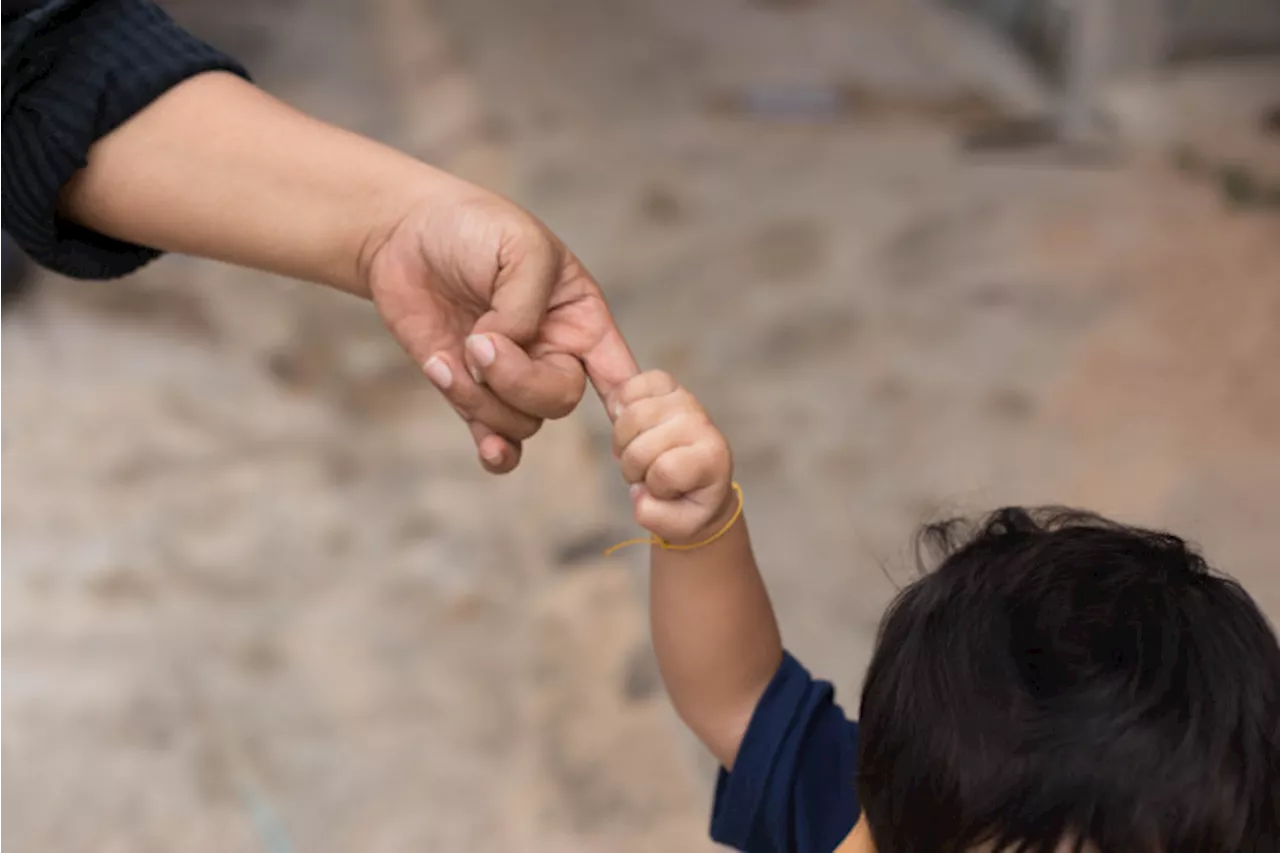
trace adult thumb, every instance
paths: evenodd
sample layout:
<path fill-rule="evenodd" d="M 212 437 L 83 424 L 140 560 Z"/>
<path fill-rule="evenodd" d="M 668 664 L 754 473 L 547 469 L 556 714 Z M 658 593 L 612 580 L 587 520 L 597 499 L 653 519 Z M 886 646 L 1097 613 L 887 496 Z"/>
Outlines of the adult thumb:
<path fill-rule="evenodd" d="M 500 257 L 490 301 L 490 310 L 480 317 L 474 328 L 475 333 L 496 332 L 523 346 L 531 344 L 536 338 L 548 305 L 550 295 L 560 273 L 561 251 L 547 235 L 534 226 L 530 237 L 520 240 Z"/>

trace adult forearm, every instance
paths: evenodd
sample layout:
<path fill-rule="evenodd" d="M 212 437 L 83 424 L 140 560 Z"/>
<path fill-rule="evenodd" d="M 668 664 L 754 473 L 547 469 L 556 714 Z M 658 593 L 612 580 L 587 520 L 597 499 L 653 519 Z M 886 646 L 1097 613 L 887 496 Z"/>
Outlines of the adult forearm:
<path fill-rule="evenodd" d="M 782 646 L 772 606 L 751 549 L 745 521 L 741 518 L 728 534 L 705 548 L 684 552 L 653 548 L 651 586 L 651 617 L 654 648 L 667 690 L 679 715 L 725 767 L 731 768 L 755 706 L 781 661 Z"/>
<path fill-rule="evenodd" d="M 66 218 L 104 234 L 151 247 L 212 258 L 325 284 L 367 297 L 362 266 L 411 205 L 438 191 L 443 195 L 460 182 L 393 149 L 304 115 L 230 73 L 199 74 L 175 87 L 91 147 L 87 166 L 64 188 L 60 210 Z"/>

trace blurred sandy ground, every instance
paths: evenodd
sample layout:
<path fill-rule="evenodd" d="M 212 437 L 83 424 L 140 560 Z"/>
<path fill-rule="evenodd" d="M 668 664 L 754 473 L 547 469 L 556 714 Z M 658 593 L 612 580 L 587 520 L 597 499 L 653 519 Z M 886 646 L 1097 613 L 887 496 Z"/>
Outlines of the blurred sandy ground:
<path fill-rule="evenodd" d="M 179 17 L 246 59 L 266 88 L 331 120 L 371 133 L 513 195 L 553 225 L 597 273 L 644 365 L 670 369 L 700 393 L 734 443 L 760 553 L 790 646 L 853 701 L 880 610 L 912 570 L 907 548 L 913 527 L 938 515 L 1014 502 L 1070 502 L 1186 533 L 1280 616 L 1280 218 L 1228 206 L 1214 186 L 1178 172 L 1164 152 L 1173 139 L 1280 174 L 1277 144 L 1258 133 L 1256 107 L 1280 91 L 1274 62 L 1198 69 L 1115 94 L 1135 138 L 1131 153 L 1110 168 L 1072 168 L 1030 157 L 965 158 L 956 152 L 957 68 L 921 44 L 895 4 L 646 3 L 318 1 L 172 5 Z M 602 561 L 596 549 L 631 530 L 594 406 L 538 435 L 519 474 L 497 481 L 478 472 L 465 433 L 361 303 L 292 283 L 176 257 L 122 283 L 87 285 L 53 280 L 3 328 L 4 770 L 5 841 L 16 851 L 704 850 L 707 790 L 659 690 L 645 644 L 642 588 L 626 560 Z M 717 108 L 734 86 L 835 80 L 890 94 L 819 123 L 766 122 Z"/>

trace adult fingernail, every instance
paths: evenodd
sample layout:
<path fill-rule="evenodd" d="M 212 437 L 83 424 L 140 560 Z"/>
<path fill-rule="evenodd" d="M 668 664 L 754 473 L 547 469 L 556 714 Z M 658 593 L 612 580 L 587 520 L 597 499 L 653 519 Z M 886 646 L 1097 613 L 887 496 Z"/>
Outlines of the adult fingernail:
<path fill-rule="evenodd" d="M 481 365 L 486 367 L 493 364 L 496 358 L 496 351 L 492 340 L 485 335 L 472 335 L 467 338 L 466 347 L 473 358 Z"/>
<path fill-rule="evenodd" d="M 432 356 L 424 366 L 424 371 L 433 384 L 442 390 L 447 390 L 452 385 L 453 379 L 452 371 L 444 360 L 437 356 Z"/>
<path fill-rule="evenodd" d="M 638 499 L 644 492 L 644 485 L 637 483 L 629 486 L 630 495 L 633 501 Z"/>
<path fill-rule="evenodd" d="M 615 420 L 620 417 L 623 411 L 623 405 L 619 402 L 615 402 L 612 407 L 613 415 Z"/>
<path fill-rule="evenodd" d="M 481 451 L 482 457 L 488 462 L 495 465 L 502 461 L 503 457 L 503 451 L 501 447 L 495 446 L 490 446 Z"/>

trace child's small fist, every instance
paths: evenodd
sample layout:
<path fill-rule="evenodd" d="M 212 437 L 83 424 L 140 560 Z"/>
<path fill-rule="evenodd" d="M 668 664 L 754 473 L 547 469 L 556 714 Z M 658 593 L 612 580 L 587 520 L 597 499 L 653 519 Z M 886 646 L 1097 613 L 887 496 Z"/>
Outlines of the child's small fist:
<path fill-rule="evenodd" d="M 634 377 L 617 390 L 610 403 L 610 412 L 614 420 L 613 451 L 631 488 L 637 522 L 657 536 L 676 545 L 698 542 L 717 532 L 736 511 L 736 498 L 732 490 L 732 457 L 727 442 L 695 398 L 666 373 L 653 370 Z"/>

